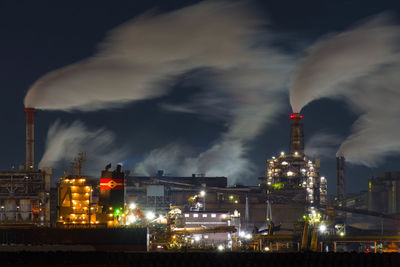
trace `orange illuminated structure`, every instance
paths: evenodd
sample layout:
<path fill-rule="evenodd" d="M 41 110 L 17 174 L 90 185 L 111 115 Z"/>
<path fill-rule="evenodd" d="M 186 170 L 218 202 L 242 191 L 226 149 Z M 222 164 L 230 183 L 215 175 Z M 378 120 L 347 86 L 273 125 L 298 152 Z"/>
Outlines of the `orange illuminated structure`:
<path fill-rule="evenodd" d="M 91 204 L 93 188 L 87 181 L 87 178 L 81 176 L 81 164 L 84 160 L 83 154 L 80 154 L 78 158 L 74 160 L 77 162 L 77 167 L 73 165 L 73 169 L 78 169 L 78 175 L 72 175 L 61 178 L 59 183 L 57 184 L 58 190 L 58 224 L 67 225 L 76 225 L 95 224 L 99 222 L 96 221 L 95 208 Z"/>
<path fill-rule="evenodd" d="M 75 178 L 71 177 L 60 178 L 60 182 L 58 185 L 58 193 L 59 198 L 58 201 L 58 205 L 59 215 L 58 222 L 64 224 L 92 224 L 96 223 L 96 218 L 94 208 L 91 204 L 92 186 L 87 183 L 85 177 Z"/>

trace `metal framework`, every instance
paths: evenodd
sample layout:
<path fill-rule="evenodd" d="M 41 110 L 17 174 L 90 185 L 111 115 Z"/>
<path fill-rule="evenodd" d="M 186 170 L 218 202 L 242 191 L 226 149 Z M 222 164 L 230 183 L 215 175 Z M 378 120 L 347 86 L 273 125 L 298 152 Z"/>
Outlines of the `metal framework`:
<path fill-rule="evenodd" d="M 25 223 L 48 224 L 50 219 L 50 173 L 39 171 L 30 171 L 26 172 L 0 172 L 0 201 L 1 205 L 0 210 L 0 223 Z"/>

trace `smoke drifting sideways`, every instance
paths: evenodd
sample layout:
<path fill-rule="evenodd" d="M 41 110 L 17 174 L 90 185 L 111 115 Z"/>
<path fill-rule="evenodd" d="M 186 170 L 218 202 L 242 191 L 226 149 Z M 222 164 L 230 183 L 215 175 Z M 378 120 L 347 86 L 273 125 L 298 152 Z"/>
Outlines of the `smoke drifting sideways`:
<path fill-rule="evenodd" d="M 400 57 L 398 47 L 400 39 L 400 27 L 392 22 L 388 14 L 382 14 L 369 21 L 345 32 L 332 36 L 317 43 L 310 48 L 305 58 L 301 60 L 294 73 L 291 86 L 290 99 L 293 110 L 298 112 L 311 101 L 321 98 L 333 98 L 344 99 L 352 110 L 361 116 L 353 123 L 351 135 L 346 138 L 340 146 L 337 155 L 345 156 L 348 162 L 370 166 L 376 166 L 382 162 L 385 156 L 400 153 L 400 141 L 395 133 L 400 129 L 397 117 L 400 111 L 399 103 L 400 99 L 400 81 L 398 76 L 400 63 Z"/>
<path fill-rule="evenodd" d="M 188 174 L 199 172 L 223 176 L 228 171 L 234 179 L 244 178 L 236 166 L 241 166 L 248 171 L 252 169 L 246 157 L 247 145 L 278 112 L 285 92 L 283 88 L 289 74 L 291 64 L 289 58 L 268 46 L 271 36 L 265 29 L 268 22 L 248 2 L 204 1 L 194 5 L 168 13 L 156 15 L 148 13 L 124 24 L 111 31 L 106 39 L 99 47 L 99 52 L 93 57 L 50 73 L 39 79 L 30 89 L 25 98 L 25 105 L 41 109 L 89 111 L 119 107 L 129 102 L 159 97 L 168 94 L 171 89 L 170 84 L 179 76 L 194 70 L 204 69 L 213 74 L 201 80 L 207 88 L 204 93 L 199 93 L 185 108 L 175 105 L 175 110 L 201 113 L 207 108 L 209 115 L 222 118 L 228 129 L 209 148 L 197 155 L 184 154 L 185 168 Z M 156 169 L 151 164 L 167 169 L 173 164 L 165 160 L 162 151 L 170 152 L 169 160 L 175 154 L 171 147 L 183 145 L 176 144 L 161 148 L 149 153 L 149 158 L 136 168 L 148 174 Z M 218 109 L 214 109 L 212 102 L 221 96 L 223 100 Z M 188 82 L 198 83 L 198 75 Z M 53 142 L 49 138 L 49 143 L 60 146 L 60 142 Z M 66 143 L 73 140 L 65 139 L 62 145 L 66 147 Z M 181 173 L 182 168 L 173 171 Z M 49 144 L 48 149 L 53 150 Z"/>
<path fill-rule="evenodd" d="M 311 158 L 328 158 L 333 155 L 334 155 L 343 138 L 331 133 L 321 131 L 312 135 L 309 139 L 305 145 L 305 149 L 304 154 Z"/>
<path fill-rule="evenodd" d="M 155 149 L 150 152 L 146 159 L 137 165 L 135 169 L 136 173 L 152 174 L 161 169 L 165 170 L 167 174 L 172 174 L 182 176 L 189 176 L 192 174 L 205 174 L 208 176 L 224 176 L 229 178 L 228 183 L 233 184 L 236 182 L 244 182 L 246 178 L 251 177 L 255 172 L 256 168 L 246 157 L 246 148 L 242 146 L 242 143 L 235 140 L 230 141 L 225 140 L 221 142 L 218 142 L 209 149 L 197 155 L 193 155 L 191 148 L 180 144 L 170 144 L 162 148 Z"/>
<path fill-rule="evenodd" d="M 195 156 L 189 154 L 184 160 L 180 161 L 180 173 L 187 175 L 194 173 L 201 173 L 216 176 L 228 176 L 230 184 L 247 182 L 256 175 L 256 168 L 248 158 L 251 141 L 262 132 L 265 126 L 272 122 L 275 117 L 285 105 L 286 91 L 284 87 L 291 68 L 289 59 L 275 51 L 271 50 L 271 55 L 263 59 L 253 59 L 252 69 L 235 69 L 225 72 L 214 73 L 207 81 L 200 79 L 197 83 L 205 83 L 203 87 L 211 89 L 193 96 L 192 101 L 178 105 L 168 105 L 163 107 L 175 111 L 197 113 L 224 119 L 227 130 L 221 136 L 210 148 Z M 155 150 L 156 153 L 149 153 L 149 162 L 153 161 L 159 150 Z M 140 169 L 145 169 L 139 164 Z M 168 146 L 162 150 L 167 150 Z"/>
<path fill-rule="evenodd" d="M 112 160 L 117 163 L 123 160 L 127 155 L 127 151 L 123 149 L 117 149 L 114 147 L 115 135 L 111 132 L 104 129 L 90 130 L 80 121 L 75 121 L 70 124 L 63 124 L 58 120 L 50 126 L 47 137 L 45 152 L 39 164 L 39 168 L 50 166 L 54 168 L 61 167 L 67 167 L 62 164 L 73 162 L 73 160 L 80 152 L 85 151 L 88 156 L 84 165 L 85 174 L 94 175 L 98 175 L 101 169 Z"/>
<path fill-rule="evenodd" d="M 153 98 L 169 93 L 169 82 L 177 76 L 193 69 L 200 68 L 230 69 L 249 63 L 249 59 L 265 56 L 264 50 L 259 52 L 251 48 L 254 40 L 260 32 L 259 27 L 266 23 L 247 3 L 230 3 L 226 1 L 205 1 L 198 4 L 168 13 L 157 15 L 146 14 L 125 23 L 110 32 L 105 40 L 99 47 L 99 52 L 94 56 L 88 59 L 54 71 L 47 74 L 34 83 L 25 97 L 25 106 L 40 109 L 73 110 L 92 110 L 105 109 L 132 101 Z"/>

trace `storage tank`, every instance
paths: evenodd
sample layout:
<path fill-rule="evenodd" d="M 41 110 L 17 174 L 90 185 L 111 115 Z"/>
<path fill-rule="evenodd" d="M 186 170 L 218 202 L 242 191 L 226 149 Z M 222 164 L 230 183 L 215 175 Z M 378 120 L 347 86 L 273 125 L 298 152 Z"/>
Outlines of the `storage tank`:
<path fill-rule="evenodd" d="M 6 220 L 13 221 L 15 221 L 16 209 L 16 201 L 11 199 L 12 200 L 8 199 L 9 200 L 5 200 L 5 210 Z"/>
<path fill-rule="evenodd" d="M 22 220 L 26 221 L 29 220 L 30 220 L 31 208 L 31 201 L 28 199 L 21 199 L 20 202 L 20 212 Z"/>

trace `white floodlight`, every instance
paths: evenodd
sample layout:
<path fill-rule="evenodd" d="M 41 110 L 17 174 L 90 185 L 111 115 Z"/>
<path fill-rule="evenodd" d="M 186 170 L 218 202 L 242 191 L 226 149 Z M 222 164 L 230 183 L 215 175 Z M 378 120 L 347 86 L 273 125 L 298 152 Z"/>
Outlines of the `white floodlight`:
<path fill-rule="evenodd" d="M 149 220 L 153 220 L 155 217 L 155 213 L 151 211 L 148 211 L 146 214 L 146 218 Z"/>

